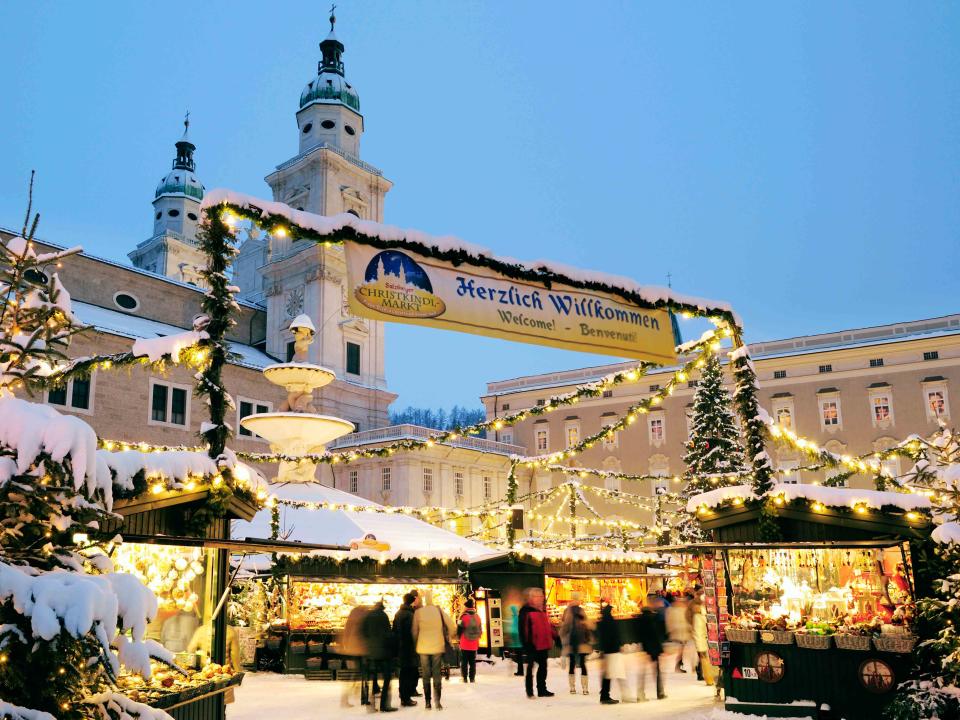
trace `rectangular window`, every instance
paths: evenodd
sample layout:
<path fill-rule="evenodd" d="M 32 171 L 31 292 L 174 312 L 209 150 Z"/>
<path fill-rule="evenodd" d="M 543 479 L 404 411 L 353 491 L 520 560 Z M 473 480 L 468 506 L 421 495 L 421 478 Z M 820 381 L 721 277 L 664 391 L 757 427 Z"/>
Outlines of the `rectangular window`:
<path fill-rule="evenodd" d="M 502 406 L 502 410 L 505 411 L 511 410 L 510 409 L 510 404 L 508 403 L 504 403 Z"/>
<path fill-rule="evenodd" d="M 663 417 L 655 417 L 651 416 L 649 419 L 649 428 L 650 444 L 657 446 L 663 444 L 665 437 L 664 421 Z"/>
<path fill-rule="evenodd" d="M 59 387 L 48 390 L 47 396 L 47 400 L 49 404 L 64 406 L 67 406 L 68 388 L 66 387 Z"/>
<path fill-rule="evenodd" d="M 167 423 L 167 411 L 169 390 L 167 386 L 158 383 L 153 385 L 152 392 L 152 400 L 151 419 L 155 422 Z"/>
<path fill-rule="evenodd" d="M 263 403 L 250 399 L 239 398 L 238 407 L 238 417 L 237 421 L 238 435 L 246 437 L 251 437 L 260 438 L 260 437 L 242 425 L 240 421 L 244 418 L 250 415 L 266 413 L 270 412 L 272 408 L 271 404 Z"/>
<path fill-rule="evenodd" d="M 699 380 L 689 380 L 687 384 L 688 388 L 693 389 L 699 386 Z"/>
<path fill-rule="evenodd" d="M 454 472 L 454 492 L 457 497 L 463 497 L 465 493 L 464 472 L 459 470 Z"/>
<path fill-rule="evenodd" d="M 658 384 L 651 384 L 649 387 L 649 392 L 656 392 L 660 390 L 661 388 L 662 387 Z"/>
<path fill-rule="evenodd" d="M 565 427 L 566 433 L 566 447 L 571 447 L 577 445 L 579 442 L 579 424 L 570 424 Z"/>
<path fill-rule="evenodd" d="M 614 432 L 609 435 L 604 437 L 602 441 L 603 448 L 609 450 L 616 449 L 618 446 L 619 432 Z"/>
<path fill-rule="evenodd" d="M 892 421 L 892 403 L 889 395 L 874 395 L 871 399 L 874 425 L 889 425 Z"/>
<path fill-rule="evenodd" d="M 78 379 L 72 380 L 72 388 L 71 407 L 78 409 L 89 409 L 90 403 L 90 379 Z"/>
<path fill-rule="evenodd" d="M 549 451 L 549 429 L 537 429 L 535 433 L 536 447 L 536 451 L 539 453 L 544 453 Z"/>
<path fill-rule="evenodd" d="M 832 372 L 832 364 L 826 364 L 824 365 L 820 365 L 819 368 L 819 373 L 828 373 Z"/>
<path fill-rule="evenodd" d="M 798 465 L 798 461 L 784 461 L 779 464 L 779 469 L 781 472 L 781 481 L 785 484 L 800 484 L 800 474 L 797 470 Z"/>
<path fill-rule="evenodd" d="M 392 484 L 392 478 L 391 467 L 383 467 L 381 470 L 381 489 L 384 491 L 390 491 Z"/>
<path fill-rule="evenodd" d="M 536 401 L 536 405 L 539 406 L 543 406 L 546 404 L 544 399 L 537 399 Z"/>
<path fill-rule="evenodd" d="M 613 390 L 607 390 L 603 391 L 602 396 L 604 398 L 609 398 L 613 397 Z"/>
<path fill-rule="evenodd" d="M 493 484 L 491 476 L 483 476 L 483 495 L 485 501 L 489 501 L 492 499 L 493 491 Z"/>
<path fill-rule="evenodd" d="M 839 410 L 839 403 L 835 400 L 830 400 L 828 401 L 822 401 L 821 406 L 822 420 L 824 427 L 829 427 L 838 426 L 840 421 Z"/>
<path fill-rule="evenodd" d="M 869 364 L 871 368 L 884 367 L 884 360 L 881 358 L 873 358 L 875 359 L 870 359 Z"/>
<path fill-rule="evenodd" d="M 773 375 L 774 379 L 782 379 L 786 378 L 787 374 L 787 370 L 775 370 Z"/>
<path fill-rule="evenodd" d="M 775 414 L 777 423 L 785 429 L 793 429 L 792 411 L 792 407 L 785 405 L 775 407 Z"/>
<path fill-rule="evenodd" d="M 172 384 L 151 380 L 152 385 L 150 394 L 151 398 L 150 419 L 151 424 L 165 424 L 186 427 L 189 423 L 189 388 Z"/>
<path fill-rule="evenodd" d="M 359 344 L 351 342 L 346 342 L 346 371 L 348 374 L 359 375 L 361 374 L 360 352 L 361 349 Z"/>
<path fill-rule="evenodd" d="M 513 444 L 514 440 L 513 429 L 507 429 L 500 432 L 500 441 L 507 444 Z"/>
<path fill-rule="evenodd" d="M 928 351 L 923 353 L 923 359 L 926 361 L 935 360 L 939 359 L 939 351 Z"/>
<path fill-rule="evenodd" d="M 928 417 L 933 420 L 948 419 L 950 415 L 949 410 L 947 391 L 945 387 L 935 387 L 925 389 L 925 397 Z"/>
<path fill-rule="evenodd" d="M 422 468 L 422 489 L 424 495 L 429 495 L 433 493 L 434 485 L 433 472 L 433 468 L 427 467 Z"/>
<path fill-rule="evenodd" d="M 349 470 L 348 477 L 348 484 L 349 492 L 354 494 L 358 493 L 359 478 L 358 475 L 359 475 L 358 470 Z"/>

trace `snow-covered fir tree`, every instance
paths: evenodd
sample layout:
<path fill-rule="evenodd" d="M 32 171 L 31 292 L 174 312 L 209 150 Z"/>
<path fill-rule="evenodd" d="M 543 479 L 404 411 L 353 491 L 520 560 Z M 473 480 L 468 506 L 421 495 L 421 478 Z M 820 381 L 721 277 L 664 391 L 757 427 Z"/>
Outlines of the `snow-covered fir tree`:
<path fill-rule="evenodd" d="M 151 657 L 172 663 L 174 656 L 156 642 L 144 639 L 147 625 L 157 612 L 157 598 L 132 575 L 114 573 L 106 554 L 84 554 L 84 538 L 109 518 L 113 500 L 113 480 L 110 469 L 97 453 L 97 438 L 92 428 L 77 417 L 62 415 L 50 407 L 14 397 L 14 390 L 38 391 L 41 380 L 63 358 L 70 336 L 75 333 L 70 298 L 53 269 L 71 251 L 37 254 L 33 241 L 36 224 L 28 209 L 23 235 L 0 244 L 0 498 L 0 717 L 16 720 L 169 720 L 168 714 L 133 701 L 113 689 L 121 666 L 149 678 Z"/>
<path fill-rule="evenodd" d="M 687 467 L 684 476 L 686 482 L 683 493 L 685 500 L 696 494 L 708 491 L 729 482 L 717 476 L 744 470 L 744 459 L 740 441 L 740 434 L 735 422 L 731 398 L 723 383 L 723 369 L 716 355 L 712 352 L 706 354 L 705 361 L 694 398 L 691 421 L 691 431 L 684 460 Z M 677 530 L 682 541 L 691 542 L 704 539 L 702 531 L 694 517 L 685 514 Z"/>
<path fill-rule="evenodd" d="M 903 448 L 916 460 L 915 466 L 901 479 L 914 488 L 936 491 L 931 496 L 938 525 L 932 533 L 934 544 L 932 552 L 916 564 L 918 589 L 924 595 L 918 599 L 915 626 L 920 641 L 913 653 L 915 678 L 900 685 L 895 699 L 887 709 L 886 716 L 891 720 L 917 720 L 935 718 L 942 720 L 955 720 L 960 717 L 960 581 L 960 443 L 958 431 L 944 428 L 930 440 L 911 438 Z"/>

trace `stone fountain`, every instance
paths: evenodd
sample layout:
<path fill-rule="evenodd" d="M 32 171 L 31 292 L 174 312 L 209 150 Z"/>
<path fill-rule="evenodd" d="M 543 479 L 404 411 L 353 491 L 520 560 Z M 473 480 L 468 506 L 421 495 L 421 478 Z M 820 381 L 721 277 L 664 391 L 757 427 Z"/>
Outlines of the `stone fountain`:
<path fill-rule="evenodd" d="M 307 362 L 308 350 L 316 334 L 316 330 L 308 315 L 300 315 L 292 321 L 290 327 L 294 334 L 294 353 L 292 362 L 271 365 L 262 370 L 267 380 L 286 389 L 287 397 L 277 412 L 249 415 L 241 420 L 242 426 L 267 440 L 273 452 L 289 456 L 297 456 L 322 453 L 328 443 L 354 430 L 354 424 L 343 419 L 318 414 L 313 401 L 313 390 L 329 385 L 335 378 L 335 374 L 327 368 Z M 276 482 L 315 482 L 316 465 L 308 460 L 280 462 Z"/>

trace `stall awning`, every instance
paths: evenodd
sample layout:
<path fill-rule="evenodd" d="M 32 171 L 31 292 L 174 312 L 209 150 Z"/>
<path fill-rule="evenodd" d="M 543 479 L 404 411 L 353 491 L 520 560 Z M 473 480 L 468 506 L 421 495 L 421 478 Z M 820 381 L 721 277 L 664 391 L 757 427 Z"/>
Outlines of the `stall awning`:
<path fill-rule="evenodd" d="M 749 542 L 741 543 L 731 542 L 684 544 L 651 547 L 649 551 L 659 553 L 696 554 L 718 550 L 736 549 L 743 550 L 762 550 L 775 549 L 792 550 L 831 549 L 883 548 L 899 546 L 906 539 L 857 540 L 776 542 Z"/>
<path fill-rule="evenodd" d="M 299 552 L 308 553 L 314 551 L 350 551 L 349 546 L 323 544 L 255 538 L 235 539 L 230 540 L 220 539 L 209 539 L 184 536 L 146 535 L 122 534 L 123 542 L 128 543 L 155 544 L 197 547 L 212 549 L 224 549 L 236 553 L 258 554 L 263 553 L 286 553 Z"/>

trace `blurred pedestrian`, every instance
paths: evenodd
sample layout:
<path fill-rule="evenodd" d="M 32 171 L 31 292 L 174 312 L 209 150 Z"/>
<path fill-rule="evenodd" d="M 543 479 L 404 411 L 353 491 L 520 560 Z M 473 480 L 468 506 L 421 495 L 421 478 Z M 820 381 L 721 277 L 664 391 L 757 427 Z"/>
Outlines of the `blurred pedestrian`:
<path fill-rule="evenodd" d="M 690 605 L 693 629 L 693 638 L 699 658 L 699 669 L 703 679 L 707 685 L 714 685 L 713 667 L 709 660 L 708 653 L 709 648 L 708 643 L 707 625 L 704 604 L 697 598 Z"/>
<path fill-rule="evenodd" d="M 625 661 L 621 651 L 622 645 L 619 627 L 616 620 L 613 616 L 613 607 L 605 601 L 601 608 L 601 615 L 597 625 L 597 648 L 601 654 L 603 672 L 600 694 L 600 703 L 606 705 L 618 704 L 618 700 L 612 698 L 611 693 L 612 680 L 617 680 L 620 686 L 622 699 L 627 702 Z"/>
<path fill-rule="evenodd" d="M 349 613 L 339 641 L 341 653 L 345 658 L 345 663 L 348 668 L 356 670 L 360 688 L 360 701 L 363 706 L 369 704 L 369 689 L 367 683 L 367 671 L 365 658 L 367 653 L 363 630 L 364 619 L 370 610 L 370 606 L 356 606 Z M 343 685 L 341 696 L 341 706 L 350 707 L 349 695 L 357 690 L 357 682 Z"/>
<path fill-rule="evenodd" d="M 420 667 L 423 680 L 425 707 L 430 710 L 434 697 L 437 710 L 441 709 L 442 678 L 441 674 L 443 657 L 447 642 L 455 637 L 456 626 L 442 609 L 434 604 L 431 590 L 424 590 L 421 596 L 424 605 L 414 612 L 412 634 L 416 644 L 416 651 L 420 657 Z"/>
<path fill-rule="evenodd" d="M 592 651 L 590 623 L 581 605 L 581 596 L 579 592 L 572 592 L 570 603 L 564 611 L 559 632 L 561 641 L 563 654 L 569 656 L 569 667 L 568 676 L 570 694 L 576 694 L 576 669 L 578 665 L 581 672 L 581 688 L 584 695 L 589 694 L 589 688 L 588 675 L 585 663 L 586 658 Z"/>
<path fill-rule="evenodd" d="M 475 609 L 475 602 L 473 598 L 467 598 L 465 602 L 465 609 L 458 622 L 457 631 L 459 640 L 461 675 L 463 683 L 475 682 L 476 672 L 476 658 L 479 647 L 479 642 L 483 632 L 481 620 Z"/>
<path fill-rule="evenodd" d="M 655 679 L 657 698 L 662 700 L 666 697 L 660 663 L 660 657 L 663 652 L 663 645 L 666 635 L 665 626 L 660 610 L 663 599 L 654 594 L 648 594 L 640 614 L 635 617 L 636 629 L 636 634 L 646 658 L 640 664 L 638 683 L 638 701 L 646 700 L 645 689 L 647 670 L 652 670 Z"/>
<path fill-rule="evenodd" d="M 382 598 L 365 617 L 363 623 L 363 631 L 366 647 L 369 672 L 373 682 L 373 695 L 370 705 L 371 710 L 375 709 L 377 704 L 376 693 L 380 692 L 379 710 L 384 713 L 398 710 L 391 703 L 390 684 L 395 653 L 394 648 L 394 638 L 389 619 L 384 609 L 384 604 Z M 382 686 L 378 687 L 378 679 L 382 679 Z"/>
<path fill-rule="evenodd" d="M 692 641 L 688 609 L 688 599 L 682 595 L 678 595 L 670 606 L 666 608 L 665 615 L 667 634 L 670 641 L 678 646 L 675 671 L 682 673 L 687 672 L 683 665 L 685 652 L 688 644 Z"/>
<path fill-rule="evenodd" d="M 521 610 L 519 618 L 520 630 L 527 665 L 525 679 L 526 693 L 529 699 L 534 697 L 533 664 L 537 664 L 536 679 L 537 697 L 554 697 L 553 693 L 546 688 L 548 652 L 554 646 L 555 632 L 545 611 L 543 590 L 539 588 L 530 588 L 527 592 L 527 602 Z"/>
<path fill-rule="evenodd" d="M 419 662 L 412 633 L 412 627 L 417 597 L 412 593 L 406 593 L 403 598 L 403 603 L 395 615 L 392 628 L 396 643 L 399 669 L 398 681 L 400 702 L 401 706 L 406 707 L 416 706 L 417 702 L 413 700 L 417 682 Z"/>

